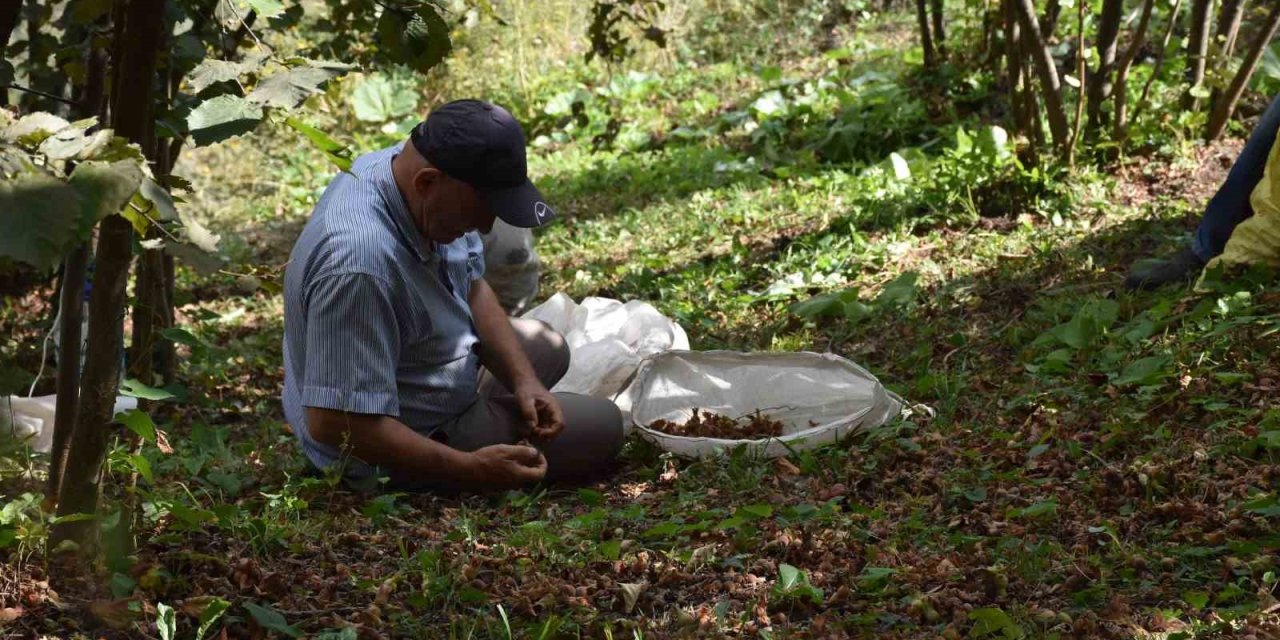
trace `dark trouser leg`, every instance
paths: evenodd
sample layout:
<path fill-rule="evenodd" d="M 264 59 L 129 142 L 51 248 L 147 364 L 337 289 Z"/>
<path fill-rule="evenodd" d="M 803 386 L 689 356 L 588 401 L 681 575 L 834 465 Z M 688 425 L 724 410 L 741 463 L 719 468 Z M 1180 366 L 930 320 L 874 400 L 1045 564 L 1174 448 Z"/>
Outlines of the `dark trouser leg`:
<path fill-rule="evenodd" d="M 618 408 L 608 400 L 575 394 L 557 393 L 565 418 L 565 427 L 561 434 L 542 448 L 548 462 L 548 479 L 553 481 L 590 478 L 609 468 L 623 441 L 622 417 Z M 447 445 L 460 450 L 471 451 L 490 445 L 515 443 L 523 439 L 520 430 L 523 420 L 510 392 L 488 372 L 483 372 L 480 384 L 480 398 L 467 412 L 441 428 Z M 552 387 L 567 371 L 570 353 L 562 337 L 542 322 L 512 318 L 513 327 L 539 378 L 547 388 Z"/>
<path fill-rule="evenodd" d="M 1192 248 L 1197 257 L 1206 262 L 1222 253 L 1226 243 L 1235 227 L 1254 213 L 1250 203 L 1250 197 L 1254 188 L 1262 178 L 1267 159 L 1280 129 L 1280 96 L 1277 96 L 1259 120 L 1225 180 L 1208 204 L 1193 239 Z"/>

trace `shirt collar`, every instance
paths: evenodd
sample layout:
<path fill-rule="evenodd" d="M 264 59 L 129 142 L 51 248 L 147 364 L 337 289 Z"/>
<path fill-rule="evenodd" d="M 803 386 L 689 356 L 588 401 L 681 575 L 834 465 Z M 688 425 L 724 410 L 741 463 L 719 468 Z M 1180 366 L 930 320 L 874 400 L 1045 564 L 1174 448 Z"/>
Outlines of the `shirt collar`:
<path fill-rule="evenodd" d="M 371 164 L 364 173 L 365 177 L 372 180 L 388 205 L 391 217 L 397 228 L 402 240 L 419 261 L 428 262 L 428 256 L 434 255 L 414 223 L 405 201 L 396 184 L 392 168 L 393 159 L 403 150 L 403 142 L 374 153 Z"/>

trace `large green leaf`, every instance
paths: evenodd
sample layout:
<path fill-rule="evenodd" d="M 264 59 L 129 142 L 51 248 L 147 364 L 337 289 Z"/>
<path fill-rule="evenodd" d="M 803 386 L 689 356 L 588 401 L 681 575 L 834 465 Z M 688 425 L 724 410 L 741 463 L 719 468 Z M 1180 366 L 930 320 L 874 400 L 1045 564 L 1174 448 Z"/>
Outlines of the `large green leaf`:
<path fill-rule="evenodd" d="M 143 179 L 143 171 L 136 160 L 121 160 L 112 163 L 94 162 L 85 162 L 78 165 L 70 177 L 69 184 L 79 195 L 81 204 L 79 225 L 74 242 L 88 238 L 94 225 L 104 218 L 120 211 L 138 189 Z"/>
<path fill-rule="evenodd" d="M 269 106 L 285 109 L 293 109 L 299 106 L 310 96 L 321 92 L 321 87 L 330 80 L 343 75 L 351 69 L 349 65 L 323 61 L 306 61 L 303 65 L 297 66 L 283 72 L 279 72 L 262 80 L 248 96 L 249 100 Z"/>
<path fill-rule="evenodd" d="M 417 108 L 417 95 L 411 85 L 396 83 L 383 74 L 371 74 L 356 87 L 352 95 L 352 104 L 357 120 L 381 123 L 410 114 Z"/>
<path fill-rule="evenodd" d="M 45 112 L 36 112 L 27 115 L 8 125 L 0 134 L 0 140 L 7 142 L 20 142 L 35 145 L 40 143 L 50 135 L 62 130 L 70 125 L 65 119 Z"/>
<path fill-rule="evenodd" d="M 434 4 L 424 3 L 414 9 L 385 8 L 378 24 L 378 35 L 382 53 L 392 61 L 412 68 L 420 72 L 425 72 L 441 62 L 451 49 L 448 26 Z"/>
<path fill-rule="evenodd" d="M 48 174 L 31 173 L 9 180 L 0 181 L 0 256 L 23 262 L 44 270 L 50 270 L 59 263 L 72 240 L 78 236 L 81 225 L 81 210 L 85 206 L 78 191 L 66 183 Z"/>
<path fill-rule="evenodd" d="M 188 128 L 194 143 L 199 147 L 215 143 L 253 131 L 263 118 L 263 111 L 261 106 L 240 96 L 222 95 L 203 102 L 193 110 L 187 119 Z"/>
<path fill-rule="evenodd" d="M 261 63 L 253 64 L 213 59 L 206 59 L 188 74 L 186 81 L 191 91 L 197 93 L 214 84 L 237 79 L 243 74 L 256 68 Z"/>

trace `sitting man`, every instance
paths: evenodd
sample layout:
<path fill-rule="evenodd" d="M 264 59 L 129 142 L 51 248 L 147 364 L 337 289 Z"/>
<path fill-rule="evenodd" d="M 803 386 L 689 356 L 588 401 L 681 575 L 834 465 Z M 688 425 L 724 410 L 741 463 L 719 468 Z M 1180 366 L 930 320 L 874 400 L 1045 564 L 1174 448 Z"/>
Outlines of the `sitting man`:
<path fill-rule="evenodd" d="M 1186 283 L 1196 279 L 1208 262 L 1222 253 L 1236 226 L 1255 214 L 1249 201 L 1254 189 L 1263 176 L 1267 161 L 1280 128 L 1280 96 L 1277 96 L 1260 118 L 1224 181 L 1206 207 L 1191 244 L 1168 258 L 1134 268 L 1124 281 L 1125 288 L 1132 290 L 1153 289 L 1167 284 Z"/>
<path fill-rule="evenodd" d="M 620 410 L 606 399 L 548 392 L 568 368 L 568 349 L 562 337 L 540 322 L 508 318 L 484 278 L 483 248 L 477 230 L 488 233 L 496 217 L 521 228 L 545 225 L 555 216 L 527 177 L 524 134 L 512 115 L 498 105 L 464 99 L 439 107 L 411 133 L 410 141 L 364 155 L 330 183 L 296 243 L 285 273 L 285 414 L 311 463 L 322 469 L 338 465 L 349 484 L 371 488 L 384 476 L 393 490 L 508 488 L 544 480 L 589 479 L 609 466 L 621 446 L 623 431 Z"/>

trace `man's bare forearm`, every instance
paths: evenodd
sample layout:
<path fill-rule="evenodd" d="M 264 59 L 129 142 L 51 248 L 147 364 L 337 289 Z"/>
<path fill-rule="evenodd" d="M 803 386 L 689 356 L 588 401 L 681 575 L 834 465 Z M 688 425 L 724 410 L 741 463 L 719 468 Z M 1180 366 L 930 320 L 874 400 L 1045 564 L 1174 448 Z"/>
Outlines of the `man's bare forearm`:
<path fill-rule="evenodd" d="M 307 408 L 308 431 L 316 441 L 338 448 L 346 448 L 356 457 L 369 464 L 386 467 L 413 477 L 455 485 L 473 483 L 471 456 L 417 433 L 398 420 L 389 416 L 357 414 L 325 409 Z"/>
<path fill-rule="evenodd" d="M 494 292 L 484 280 L 480 279 L 473 283 L 469 301 L 481 347 L 480 354 L 481 363 L 513 393 L 519 385 L 538 381 L 535 372 Z"/>

